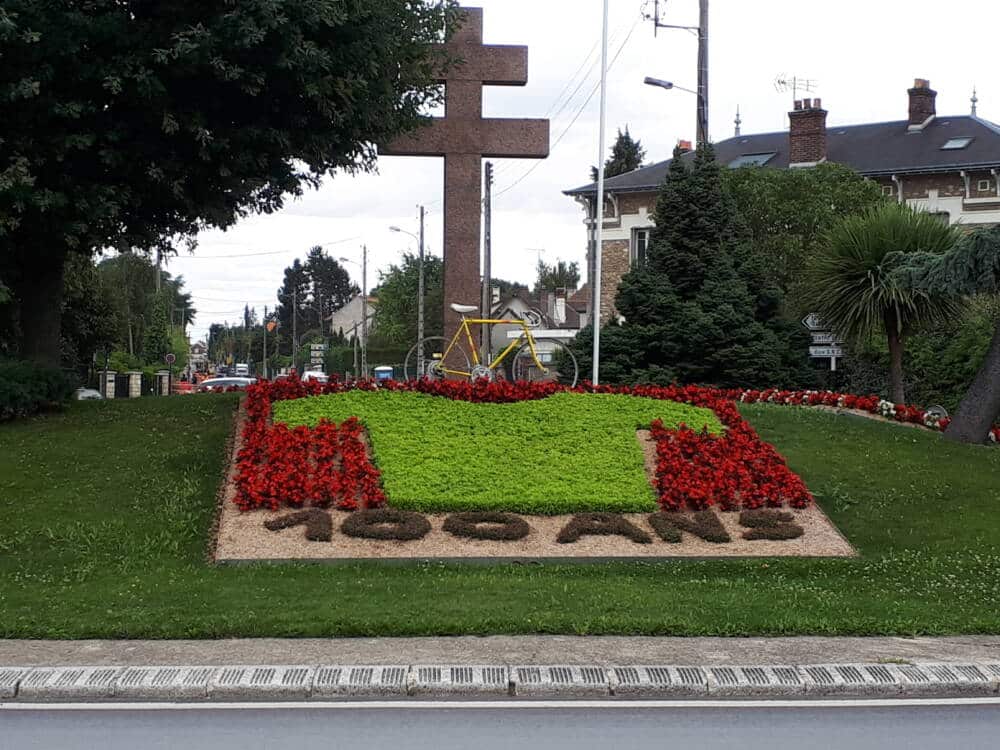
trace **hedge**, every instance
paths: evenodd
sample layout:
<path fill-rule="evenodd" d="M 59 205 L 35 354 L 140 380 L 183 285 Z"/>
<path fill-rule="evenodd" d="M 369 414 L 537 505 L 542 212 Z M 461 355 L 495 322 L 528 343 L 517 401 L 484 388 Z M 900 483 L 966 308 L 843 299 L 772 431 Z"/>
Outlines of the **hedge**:
<path fill-rule="evenodd" d="M 74 391 L 75 384 L 71 377 L 59 369 L 41 367 L 32 363 L 23 361 L 0 361 L 0 422 L 30 415 L 45 410 L 58 408 L 68 400 Z"/>

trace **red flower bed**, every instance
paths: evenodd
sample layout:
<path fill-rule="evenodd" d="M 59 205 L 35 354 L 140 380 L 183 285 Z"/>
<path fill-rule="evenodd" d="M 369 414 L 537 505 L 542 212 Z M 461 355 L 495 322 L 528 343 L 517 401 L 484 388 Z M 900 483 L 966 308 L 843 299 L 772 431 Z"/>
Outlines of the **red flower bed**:
<path fill-rule="evenodd" d="M 298 387 L 286 391 L 280 383 L 263 383 L 249 389 L 246 403 L 247 417 L 243 434 L 243 444 L 237 458 L 236 482 L 237 490 L 235 501 L 243 511 L 264 507 L 275 510 L 284 505 L 299 507 L 306 505 L 350 510 L 380 507 L 385 501 L 378 469 L 370 462 L 362 435 L 363 429 L 358 420 L 352 418 L 338 425 L 324 420 L 314 428 L 302 427 L 291 428 L 282 424 L 270 424 L 271 402 L 277 398 L 289 398 L 300 392 Z"/>

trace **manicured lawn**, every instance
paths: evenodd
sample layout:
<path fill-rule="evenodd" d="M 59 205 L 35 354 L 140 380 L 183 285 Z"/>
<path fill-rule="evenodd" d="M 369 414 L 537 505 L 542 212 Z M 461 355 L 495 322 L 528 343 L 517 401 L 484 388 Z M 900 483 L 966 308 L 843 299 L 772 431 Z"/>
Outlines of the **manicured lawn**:
<path fill-rule="evenodd" d="M 683 423 L 697 430 L 707 425 L 714 433 L 722 430 L 714 412 L 673 402 L 622 395 L 562 393 L 544 399 L 500 404 L 479 404 L 417 393 L 352 391 L 346 393 L 276 402 L 273 419 L 293 425 L 314 426 L 322 417 L 338 423 L 355 415 L 367 426 L 387 497 L 394 507 L 425 512 L 476 510 L 493 510 L 554 515 L 578 511 L 642 512 L 656 510 L 655 495 L 647 479 L 636 431 L 659 417 L 669 429 Z"/>
<path fill-rule="evenodd" d="M 520 633 L 775 634 L 899 634 L 1000 633 L 1000 450 L 946 444 L 935 434 L 815 411 L 757 405 L 743 410 L 765 438 L 776 444 L 818 495 L 822 505 L 865 557 L 853 560 L 769 560 L 514 566 L 261 565 L 219 568 L 205 563 L 206 546 L 234 397 L 223 395 L 73 405 L 68 413 L 0 427 L 0 637 L 167 637 L 391 635 Z"/>

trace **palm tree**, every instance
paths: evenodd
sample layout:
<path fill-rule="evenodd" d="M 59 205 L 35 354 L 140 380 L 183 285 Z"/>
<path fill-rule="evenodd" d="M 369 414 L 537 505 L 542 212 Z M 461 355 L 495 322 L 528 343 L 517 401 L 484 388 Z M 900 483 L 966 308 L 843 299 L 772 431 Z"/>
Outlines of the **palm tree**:
<path fill-rule="evenodd" d="M 893 272 L 909 253 L 944 254 L 952 249 L 961 235 L 960 229 L 941 221 L 940 217 L 897 203 L 886 203 L 863 214 L 844 218 L 827 233 L 809 267 L 808 280 L 812 303 L 823 320 L 848 341 L 862 342 L 880 333 L 886 335 L 890 356 L 891 399 L 896 403 L 904 403 L 903 364 L 904 341 L 913 331 L 925 325 L 948 321 L 962 313 L 963 300 L 952 295 L 936 294 L 901 284 Z"/>

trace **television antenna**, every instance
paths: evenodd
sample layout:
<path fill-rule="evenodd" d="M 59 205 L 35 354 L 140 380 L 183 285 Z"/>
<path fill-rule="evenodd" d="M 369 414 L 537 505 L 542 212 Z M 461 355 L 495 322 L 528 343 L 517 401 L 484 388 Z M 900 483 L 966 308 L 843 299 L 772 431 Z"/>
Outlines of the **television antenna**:
<path fill-rule="evenodd" d="M 784 73 L 780 73 L 775 77 L 774 86 L 776 91 L 783 92 L 792 91 L 794 100 L 798 100 L 798 91 L 813 92 L 819 83 L 814 79 L 808 79 L 800 77 L 794 75 L 790 76 Z"/>

